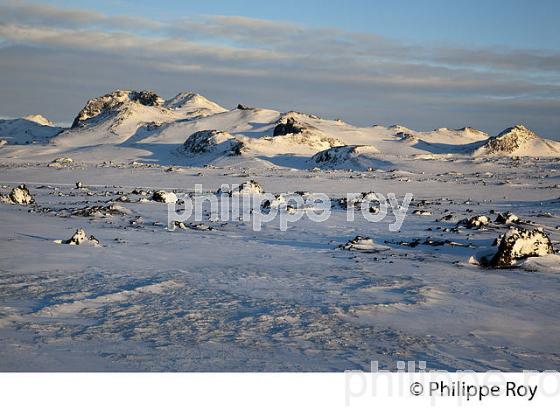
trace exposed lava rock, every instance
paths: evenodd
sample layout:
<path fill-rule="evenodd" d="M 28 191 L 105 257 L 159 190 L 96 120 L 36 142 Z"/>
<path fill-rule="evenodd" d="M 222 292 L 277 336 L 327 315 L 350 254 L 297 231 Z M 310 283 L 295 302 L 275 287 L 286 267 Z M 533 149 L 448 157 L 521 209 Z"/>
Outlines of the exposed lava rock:
<path fill-rule="evenodd" d="M 230 196 L 233 195 L 246 195 L 263 194 L 264 190 L 261 185 L 257 182 L 253 180 L 248 181 L 244 182 L 235 189 L 230 192 Z"/>
<path fill-rule="evenodd" d="M 63 240 L 55 241 L 56 243 L 74 245 L 81 245 L 88 244 L 96 246 L 99 246 L 100 244 L 99 240 L 92 235 L 88 236 L 86 232 L 83 228 L 79 228 L 72 236 L 70 239 L 62 241 Z"/>
<path fill-rule="evenodd" d="M 213 152 L 217 150 L 220 145 L 220 151 L 234 155 L 241 152 L 240 142 L 227 132 L 215 130 L 203 130 L 191 134 L 184 143 L 183 146 L 184 151 L 189 154 L 197 154 Z"/>
<path fill-rule="evenodd" d="M 347 242 L 346 244 L 337 246 L 341 249 L 353 251 L 368 252 L 376 252 L 383 251 L 389 249 L 389 247 L 383 245 L 379 245 L 375 243 L 371 238 L 367 237 L 363 237 L 359 235 Z"/>
<path fill-rule="evenodd" d="M 10 194 L 6 196 L 2 196 L 2 202 L 12 204 L 24 205 L 33 204 L 35 201 L 28 188 L 23 183 L 17 187 L 13 188 Z"/>
<path fill-rule="evenodd" d="M 87 120 L 97 116 L 105 112 L 110 111 L 122 105 L 127 102 L 135 102 L 147 106 L 162 106 L 165 100 L 153 92 L 144 90 L 143 91 L 116 90 L 108 94 L 88 100 L 85 107 L 81 110 L 73 121 L 72 128 L 80 126 Z"/>
<path fill-rule="evenodd" d="M 160 190 L 153 193 L 152 200 L 154 201 L 164 203 L 176 203 L 178 198 L 177 198 L 176 194 L 172 192 L 168 192 L 163 190 Z"/>
<path fill-rule="evenodd" d="M 519 217 L 512 213 L 508 211 L 508 212 L 501 214 L 501 213 L 496 217 L 495 222 L 495 223 L 502 224 L 507 224 L 507 225 L 511 224 L 515 224 L 520 222 Z"/>
<path fill-rule="evenodd" d="M 273 131 L 273 136 L 277 136 L 291 134 L 296 134 L 301 133 L 305 129 L 304 125 L 297 122 L 295 118 L 291 117 L 286 118 L 281 120 L 275 127 Z"/>
<path fill-rule="evenodd" d="M 550 239 L 541 229 L 527 230 L 520 228 L 510 228 L 501 239 L 497 253 L 491 259 L 487 257 L 480 260 L 482 264 L 490 267 L 503 268 L 514 266 L 517 261 L 531 257 L 543 256 L 554 253 L 553 247 Z"/>
<path fill-rule="evenodd" d="M 466 219 L 465 219 L 459 222 L 458 225 L 463 225 L 469 229 L 471 229 L 480 228 L 489 224 L 490 220 L 487 216 L 483 215 L 477 215 L 470 218 Z"/>

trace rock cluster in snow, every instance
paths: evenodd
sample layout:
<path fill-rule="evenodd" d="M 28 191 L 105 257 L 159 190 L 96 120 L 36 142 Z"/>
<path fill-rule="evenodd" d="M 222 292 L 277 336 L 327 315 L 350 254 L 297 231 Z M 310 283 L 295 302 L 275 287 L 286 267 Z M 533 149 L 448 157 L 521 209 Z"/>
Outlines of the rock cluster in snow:
<path fill-rule="evenodd" d="M 495 220 L 495 223 L 500 224 L 505 224 L 507 225 L 519 223 L 520 221 L 519 217 L 509 211 L 504 213 L 499 213 Z"/>
<path fill-rule="evenodd" d="M 257 182 L 253 180 L 249 180 L 244 182 L 230 192 L 230 196 L 233 195 L 248 195 L 263 194 L 264 190 L 261 185 Z"/>
<path fill-rule="evenodd" d="M 499 268 L 514 266 L 518 260 L 524 259 L 530 257 L 535 257 L 548 255 L 554 252 L 550 238 L 540 229 L 528 230 L 520 228 L 510 228 L 503 236 L 500 241 L 497 253 L 491 258 L 483 258 L 482 263 L 489 266 Z"/>
<path fill-rule="evenodd" d="M 273 137 L 288 137 L 286 139 L 294 143 L 306 145 L 319 150 L 322 150 L 343 145 L 343 142 L 338 139 L 328 135 L 315 127 L 300 121 L 290 114 L 286 114 L 279 119 L 273 131 Z"/>
<path fill-rule="evenodd" d="M 379 199 L 375 192 L 371 191 L 369 192 L 358 193 L 354 195 L 341 198 L 337 202 L 339 206 L 343 209 L 348 209 L 349 207 L 353 207 L 357 209 L 361 209 L 364 203 L 370 205 L 370 211 L 375 212 L 373 211 L 378 210 Z"/>
<path fill-rule="evenodd" d="M 175 220 L 174 222 L 173 220 L 173 228 L 179 228 L 184 230 L 188 230 L 207 231 L 213 231 L 214 229 L 213 227 L 202 223 L 193 223 L 185 224 L 184 222 Z"/>
<path fill-rule="evenodd" d="M 103 96 L 91 99 L 87 102 L 85 107 L 79 112 L 72 125 L 73 128 L 79 126 L 89 119 L 97 116 L 105 112 L 110 111 L 125 104 L 125 103 L 132 102 L 147 106 L 162 106 L 165 100 L 153 92 L 144 90 L 145 91 L 116 90 Z"/>
<path fill-rule="evenodd" d="M 277 209 L 287 204 L 286 198 L 281 194 L 276 194 L 272 200 L 265 200 L 262 205 L 262 209 L 267 210 L 273 209 Z"/>
<path fill-rule="evenodd" d="M 381 245 L 376 244 L 371 238 L 367 237 L 363 237 L 359 235 L 349 241 L 346 244 L 338 246 L 342 249 L 352 251 L 371 252 L 375 252 L 389 249 L 388 247 Z"/>
<path fill-rule="evenodd" d="M 301 124 L 298 123 L 294 117 L 284 117 L 279 120 L 279 123 L 275 127 L 273 131 L 273 136 L 285 135 L 290 134 L 298 134 L 304 131 L 305 127 Z"/>
<path fill-rule="evenodd" d="M 159 191 L 154 192 L 152 198 L 153 201 L 164 203 L 176 203 L 178 199 L 175 193 L 162 190 L 157 190 Z"/>
<path fill-rule="evenodd" d="M 381 153 L 378 149 L 370 145 L 345 145 L 341 146 L 337 146 L 320 152 L 314 155 L 311 160 L 316 163 L 321 164 L 336 165 L 343 164 L 349 161 L 357 158 L 362 155 L 368 155 Z"/>
<path fill-rule="evenodd" d="M 22 184 L 17 187 L 13 188 L 10 194 L 1 198 L 2 202 L 12 204 L 26 205 L 34 203 L 34 199 L 26 185 Z"/>
<path fill-rule="evenodd" d="M 420 140 L 418 138 L 411 133 L 402 131 L 397 133 L 396 132 L 396 136 L 400 138 L 400 141 L 412 144 L 416 143 Z"/>
<path fill-rule="evenodd" d="M 71 214 L 74 216 L 95 217 L 110 216 L 123 216 L 128 215 L 132 212 L 130 210 L 120 205 L 116 204 L 112 204 L 104 206 L 102 205 L 89 206 L 84 208 L 80 208 L 73 210 Z"/>
<path fill-rule="evenodd" d="M 52 168 L 62 168 L 67 166 L 73 164 L 73 159 L 68 157 L 58 157 L 60 158 L 56 158 L 49 163 L 48 166 Z"/>
<path fill-rule="evenodd" d="M 426 216 L 431 216 L 433 212 L 425 210 L 421 210 L 417 209 L 412 212 L 413 215 Z"/>
<path fill-rule="evenodd" d="M 83 228 L 79 228 L 75 232 L 70 239 L 62 241 L 54 241 L 57 243 L 73 245 L 83 245 L 88 244 L 96 246 L 99 246 L 100 244 L 99 240 L 92 235 L 88 236 L 86 232 Z"/>
<path fill-rule="evenodd" d="M 459 224 L 463 225 L 469 229 L 471 229 L 480 228 L 489 224 L 490 220 L 487 216 L 483 215 L 477 215 L 470 218 L 462 220 Z"/>
<path fill-rule="evenodd" d="M 220 151 L 224 153 L 235 153 L 240 143 L 230 134 L 228 132 L 215 130 L 203 130 L 194 133 L 187 138 L 183 145 L 184 151 L 189 154 L 197 154 L 215 152 L 220 145 Z"/>

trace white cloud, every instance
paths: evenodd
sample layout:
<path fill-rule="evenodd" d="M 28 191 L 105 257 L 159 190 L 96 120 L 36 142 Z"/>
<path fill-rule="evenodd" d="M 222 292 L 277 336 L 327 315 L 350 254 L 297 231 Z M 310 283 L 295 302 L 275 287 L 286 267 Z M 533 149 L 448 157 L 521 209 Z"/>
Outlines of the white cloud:
<path fill-rule="evenodd" d="M 468 110 L 477 103 L 498 114 L 501 100 L 503 110 L 510 109 L 512 118 L 522 106 L 543 107 L 548 114 L 546 130 L 560 129 L 559 119 L 551 114 L 560 104 L 560 54 L 546 50 L 468 49 L 407 44 L 368 33 L 353 33 L 334 28 L 310 28 L 292 23 L 255 19 L 239 16 L 191 16 L 180 20 L 160 21 L 137 17 L 111 16 L 85 10 L 61 8 L 29 3 L 9 2 L 0 6 L 0 57 L 12 53 L 12 57 L 21 59 L 0 64 L 0 76 L 4 78 L 18 78 L 18 68 L 26 64 L 29 58 L 24 50 L 47 50 L 61 58 L 51 64 L 57 65 L 84 55 L 118 68 L 125 62 L 132 64 L 128 74 L 130 78 L 145 78 L 150 71 L 169 74 L 169 79 L 161 79 L 153 88 L 167 88 L 171 78 L 176 82 L 179 75 L 197 78 L 200 84 L 237 84 L 252 80 L 261 87 L 255 90 L 238 89 L 239 99 L 246 93 L 263 102 L 274 101 L 273 96 L 284 95 L 287 85 L 294 100 L 325 107 L 321 90 L 328 90 L 332 98 L 331 107 L 322 108 L 344 118 L 344 113 L 336 110 L 348 106 L 342 98 L 367 106 L 386 104 L 397 112 L 404 113 L 403 106 L 416 107 L 423 101 L 428 101 L 439 109 L 460 113 L 461 106 Z M 85 66 L 78 72 L 70 73 L 74 77 L 82 76 L 84 81 L 98 77 L 98 67 Z M 434 113 L 427 112 L 422 123 L 435 123 Z M 36 76 L 55 85 L 58 81 L 35 72 Z M 516 107 L 503 101 L 518 101 Z M 0 105 L 0 111 L 7 109 Z"/>

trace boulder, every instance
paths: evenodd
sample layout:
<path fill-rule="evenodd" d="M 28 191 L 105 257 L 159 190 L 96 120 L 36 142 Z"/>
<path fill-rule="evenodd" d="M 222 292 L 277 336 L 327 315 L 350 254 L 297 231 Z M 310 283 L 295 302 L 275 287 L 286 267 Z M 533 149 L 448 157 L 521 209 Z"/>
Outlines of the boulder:
<path fill-rule="evenodd" d="M 88 236 L 86 232 L 83 228 L 79 228 L 75 232 L 70 239 L 63 241 L 59 240 L 54 242 L 59 244 L 80 245 L 85 245 L 87 244 L 96 246 L 100 246 L 100 242 L 92 235 Z"/>
<path fill-rule="evenodd" d="M 257 182 L 253 180 L 248 181 L 244 182 L 235 189 L 230 192 L 230 196 L 233 195 L 246 195 L 263 194 L 264 190 L 261 185 Z"/>
<path fill-rule="evenodd" d="M 35 201 L 28 188 L 23 183 L 17 187 L 13 188 L 11 192 L 8 196 L 3 196 L 2 201 L 6 203 L 24 205 L 33 204 Z"/>
<path fill-rule="evenodd" d="M 389 249 L 389 247 L 381 245 L 376 244 L 371 238 L 367 237 L 359 236 L 359 235 L 342 245 L 338 247 L 345 250 L 365 252 L 376 252 L 383 251 Z"/>
<path fill-rule="evenodd" d="M 288 117 L 281 120 L 275 127 L 273 131 L 273 136 L 278 136 L 290 134 L 296 134 L 300 133 L 305 129 L 304 125 L 297 122 L 295 118 L 291 117 Z"/>
<path fill-rule="evenodd" d="M 499 243 L 498 250 L 492 257 L 486 257 L 481 259 L 481 263 L 487 266 L 499 268 L 507 268 L 515 265 L 517 261 L 532 257 L 536 257 L 548 255 L 554 253 L 553 247 L 550 238 L 546 235 L 542 229 L 527 230 L 520 228 L 510 228 L 501 238 Z"/>
<path fill-rule="evenodd" d="M 519 217 L 518 217 L 514 214 L 508 211 L 508 212 L 498 214 L 498 215 L 495 220 L 495 223 L 500 224 L 507 224 L 505 225 L 515 224 L 520 222 Z"/>
<path fill-rule="evenodd" d="M 469 229 L 480 228 L 489 224 L 490 220 L 487 216 L 483 215 L 477 215 L 470 218 L 464 220 L 459 223 L 464 225 Z"/>
<path fill-rule="evenodd" d="M 154 201 L 164 203 L 176 203 L 178 198 L 177 198 L 176 194 L 172 192 L 168 192 L 163 190 L 160 190 L 153 193 L 152 200 Z"/>

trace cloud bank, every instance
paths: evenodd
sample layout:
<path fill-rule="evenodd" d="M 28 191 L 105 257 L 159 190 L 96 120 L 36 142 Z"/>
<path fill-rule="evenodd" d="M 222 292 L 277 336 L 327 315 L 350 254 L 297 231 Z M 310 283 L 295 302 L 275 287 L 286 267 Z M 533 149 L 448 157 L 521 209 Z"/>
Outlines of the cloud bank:
<path fill-rule="evenodd" d="M 521 121 L 545 136 L 560 137 L 560 52 L 549 50 L 531 50 L 496 48 L 463 48 L 406 43 L 366 33 L 355 33 L 333 28 L 311 28 L 291 23 L 234 16 L 190 16 L 164 22 L 141 17 L 113 16 L 81 9 L 65 9 L 33 3 L 5 2 L 0 6 L 0 114 L 12 116 L 40 112 L 58 121 L 69 121 L 87 99 L 115 88 L 150 88 L 167 97 L 184 90 L 198 91 L 224 105 L 233 105 L 239 102 L 284 110 L 296 109 L 331 117 L 339 117 L 360 125 L 399 123 L 418 129 L 427 129 L 439 126 L 458 127 L 468 125 L 494 132 Z"/>

